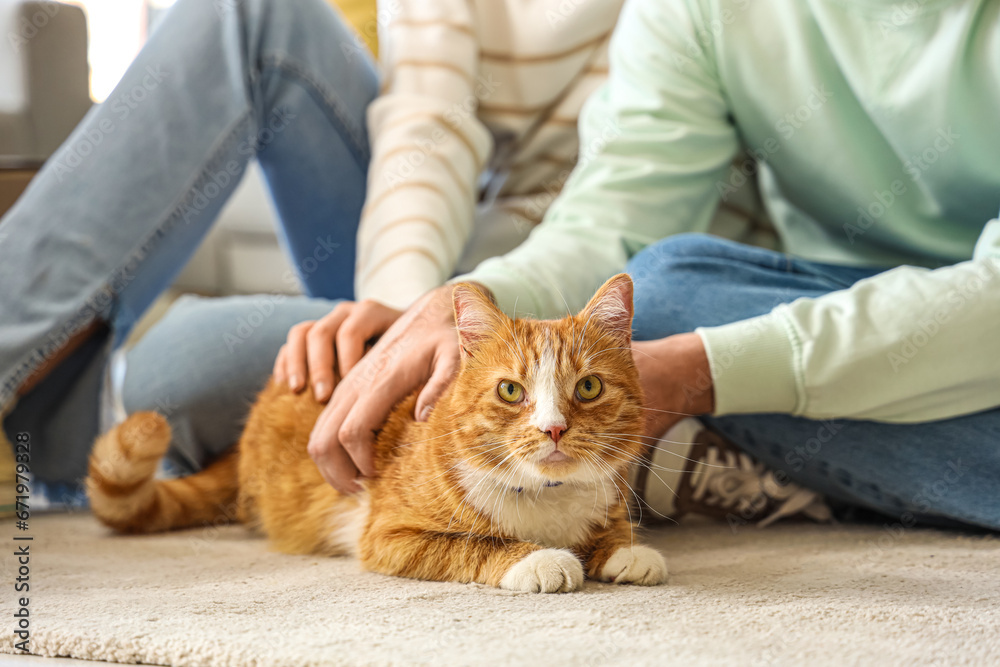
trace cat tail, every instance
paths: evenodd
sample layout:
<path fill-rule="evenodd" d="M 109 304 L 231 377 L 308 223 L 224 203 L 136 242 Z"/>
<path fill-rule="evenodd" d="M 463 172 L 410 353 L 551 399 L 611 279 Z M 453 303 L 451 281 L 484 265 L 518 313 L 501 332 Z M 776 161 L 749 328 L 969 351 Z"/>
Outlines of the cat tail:
<path fill-rule="evenodd" d="M 238 450 L 235 446 L 226 455 L 198 473 L 178 479 L 156 480 L 154 474 L 171 441 L 171 430 L 165 418 L 154 412 L 137 412 L 97 439 L 90 458 L 86 485 L 92 511 L 104 524 L 121 533 L 149 533 L 213 523 L 228 523 L 237 517 L 238 477 Z"/>

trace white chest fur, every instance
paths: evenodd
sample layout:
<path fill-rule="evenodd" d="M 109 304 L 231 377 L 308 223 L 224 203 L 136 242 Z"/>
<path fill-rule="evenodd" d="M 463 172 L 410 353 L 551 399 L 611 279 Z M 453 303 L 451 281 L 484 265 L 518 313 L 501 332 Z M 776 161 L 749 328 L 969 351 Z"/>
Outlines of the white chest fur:
<path fill-rule="evenodd" d="M 519 490 L 508 483 L 491 478 L 469 466 L 462 470 L 462 484 L 467 492 L 467 501 L 497 525 L 501 532 L 551 548 L 570 548 L 585 541 L 594 525 L 604 525 L 608 508 L 618 500 L 618 491 L 610 481 L 593 484 L 568 483 L 557 486 L 526 487 Z"/>

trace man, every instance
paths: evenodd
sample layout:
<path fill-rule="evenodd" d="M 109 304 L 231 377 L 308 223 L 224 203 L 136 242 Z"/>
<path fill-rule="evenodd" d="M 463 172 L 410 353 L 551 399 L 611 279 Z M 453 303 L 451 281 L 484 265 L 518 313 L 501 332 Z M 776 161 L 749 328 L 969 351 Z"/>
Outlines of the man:
<path fill-rule="evenodd" d="M 709 426 L 772 470 L 834 501 L 877 510 L 907 527 L 920 521 L 1000 527 L 1000 339 L 993 330 L 1000 308 L 1000 220 L 993 220 L 1000 196 L 1000 4 L 979 0 L 924 3 L 711 0 L 678 2 L 636 0 L 626 7 L 611 46 L 611 78 L 586 106 L 581 125 L 582 162 L 542 224 L 521 247 L 461 278 L 487 286 L 503 309 L 552 318 L 579 307 L 604 279 L 627 265 L 637 284 L 634 352 L 651 412 L 648 435 L 659 436 L 686 414 L 704 415 Z M 313 432 L 310 451 L 327 480 L 341 490 L 356 490 L 356 474 L 372 475 L 372 435 L 395 402 L 426 381 L 415 411 L 423 419 L 456 370 L 459 359 L 447 286 L 428 293 L 393 324 L 372 351 L 344 378 Z M 755 170 L 787 255 L 685 233 L 704 230 L 719 200 Z M 689 489 L 708 467 L 688 466 L 676 485 Z M 748 157 L 741 168 L 729 168 L 742 143 Z M 705 451 L 672 454 L 700 460 Z"/>

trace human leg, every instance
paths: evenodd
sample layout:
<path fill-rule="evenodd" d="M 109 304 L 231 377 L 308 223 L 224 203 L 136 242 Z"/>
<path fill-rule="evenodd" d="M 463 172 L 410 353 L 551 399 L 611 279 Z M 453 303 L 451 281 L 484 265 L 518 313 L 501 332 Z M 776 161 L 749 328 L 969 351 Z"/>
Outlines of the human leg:
<path fill-rule="evenodd" d="M 31 431 L 36 444 L 35 473 L 42 478 L 68 481 L 82 475 L 90 442 L 96 431 L 97 395 L 109 349 L 122 341 L 136 319 L 183 266 L 255 154 L 263 166 L 284 224 L 284 236 L 309 293 L 332 297 L 350 296 L 354 259 L 354 235 L 363 198 L 368 153 L 363 111 L 378 88 L 372 64 L 355 52 L 348 59 L 341 45 L 354 38 L 322 0 L 246 0 L 235 4 L 182 0 L 169 14 L 107 102 L 91 111 L 0 225 L 0 311 L 0 408 L 8 406 L 31 373 L 95 320 L 110 322 L 111 332 L 90 339 L 19 402 L 5 422 L 6 431 Z"/>
<path fill-rule="evenodd" d="M 946 420 L 916 424 L 892 424 L 841 419 L 819 421 L 782 415 L 745 415 L 707 418 L 706 424 L 768 467 L 779 481 L 786 478 L 822 494 L 829 500 L 866 508 L 884 515 L 904 529 L 918 524 L 939 525 L 965 524 L 1000 531 L 1000 409 Z M 742 521 L 738 513 L 732 520 Z"/>
<path fill-rule="evenodd" d="M 949 521 L 1000 529 L 1000 459 L 995 444 L 1000 433 L 1000 410 L 948 420 L 908 425 L 849 420 L 819 421 L 783 415 L 738 415 L 703 418 L 706 424 L 768 467 L 775 480 L 787 480 L 824 494 L 829 499 L 866 507 L 911 525 L 919 521 L 940 523 Z M 636 339 L 653 339 L 768 313 L 775 305 L 850 287 L 856 281 L 879 272 L 878 268 L 833 267 L 794 259 L 772 252 L 700 235 L 687 235 L 660 242 L 636 256 L 629 268 L 635 279 Z M 737 513 L 732 518 L 737 522 L 744 519 Z"/>

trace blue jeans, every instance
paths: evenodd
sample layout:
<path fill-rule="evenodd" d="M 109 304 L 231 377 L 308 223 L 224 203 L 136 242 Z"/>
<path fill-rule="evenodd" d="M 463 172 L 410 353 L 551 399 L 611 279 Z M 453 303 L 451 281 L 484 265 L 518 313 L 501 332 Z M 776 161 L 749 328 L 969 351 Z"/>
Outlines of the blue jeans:
<path fill-rule="evenodd" d="M 162 318 L 125 354 L 125 373 L 121 388 L 121 410 L 126 414 L 144 410 L 154 410 L 165 416 L 172 427 L 173 435 L 168 458 L 177 472 L 186 473 L 197 471 L 230 448 L 239 438 L 251 406 L 270 375 L 277 352 L 285 341 L 290 328 L 298 322 L 318 319 L 330 312 L 336 303 L 327 299 L 264 294 L 221 298 L 181 297 Z"/>
<path fill-rule="evenodd" d="M 260 162 L 281 220 L 281 237 L 308 295 L 325 299 L 352 298 L 356 231 L 365 193 L 369 150 L 364 111 L 377 93 L 378 81 L 372 61 L 356 48 L 356 38 L 324 0 L 181 0 L 168 14 L 106 102 L 92 109 L 0 223 L 0 410 L 8 409 L 24 379 L 71 336 L 97 319 L 109 323 L 108 331 L 92 338 L 20 401 L 4 423 L 7 433 L 29 431 L 33 441 L 32 471 L 42 480 L 71 482 L 85 474 L 87 454 L 98 427 L 98 398 L 107 360 L 138 318 L 184 266 L 254 157 Z M 330 301 L 319 300 L 305 312 L 299 299 L 278 303 L 266 322 L 284 335 L 292 322 L 329 311 Z M 234 302 L 221 304 L 216 323 L 224 328 L 257 310 L 252 300 L 243 300 L 243 315 L 234 315 Z M 185 346 L 193 336 L 222 336 L 201 328 L 161 342 L 160 357 Z M 177 371 L 190 374 L 224 366 L 223 360 L 190 358 Z"/>
<path fill-rule="evenodd" d="M 779 414 L 745 415 L 705 418 L 706 424 L 778 473 L 841 504 L 866 508 L 893 519 L 892 527 L 907 528 L 919 522 L 945 525 L 964 524 L 1000 530 L 1000 409 L 967 416 L 919 424 L 894 424 L 842 419 L 818 421 Z M 635 281 L 635 338 L 645 341 L 694 330 L 698 327 L 720 325 L 768 313 L 775 305 L 803 297 L 815 297 L 844 288 L 890 267 L 857 268 L 814 263 L 704 235 L 693 234 L 671 237 L 645 249 L 633 258 L 627 269 Z"/>

